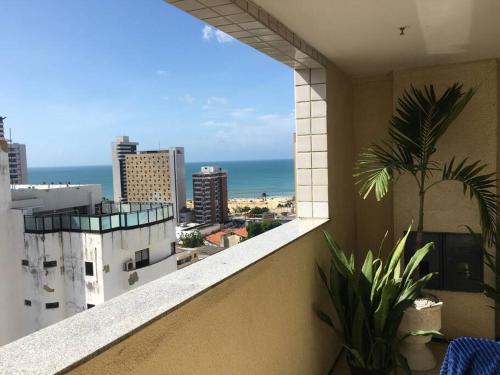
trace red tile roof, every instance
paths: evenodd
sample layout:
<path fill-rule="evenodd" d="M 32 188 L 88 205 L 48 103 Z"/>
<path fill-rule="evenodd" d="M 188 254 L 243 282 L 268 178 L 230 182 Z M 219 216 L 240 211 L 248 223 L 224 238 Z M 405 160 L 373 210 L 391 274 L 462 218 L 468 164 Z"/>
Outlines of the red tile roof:
<path fill-rule="evenodd" d="M 227 234 L 234 234 L 240 236 L 238 237 L 247 238 L 248 236 L 247 228 L 243 227 L 241 228 L 230 228 L 208 235 L 206 238 L 207 241 L 218 246 L 220 246 L 221 240 L 222 237 Z"/>

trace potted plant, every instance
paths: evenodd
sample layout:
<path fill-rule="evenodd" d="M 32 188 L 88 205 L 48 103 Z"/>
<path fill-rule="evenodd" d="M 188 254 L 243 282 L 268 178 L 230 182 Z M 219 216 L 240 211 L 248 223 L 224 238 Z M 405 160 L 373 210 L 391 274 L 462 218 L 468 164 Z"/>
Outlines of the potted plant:
<path fill-rule="evenodd" d="M 375 257 L 371 251 L 367 252 L 361 270 L 356 270 L 353 253 L 348 257 L 328 233 L 324 232 L 331 254 L 330 276 L 329 281 L 324 270 L 318 265 L 319 274 L 327 289 L 338 318 L 339 326 L 334 325 L 332 318 L 322 310 L 315 308 L 317 316 L 335 331 L 341 339 L 352 375 L 387 375 L 399 364 L 406 372 L 411 373 L 405 358 L 400 352 L 399 343 L 407 337 L 398 337 L 398 330 L 404 311 L 413 303 L 433 274 L 428 274 L 415 281 L 412 277 L 422 260 L 431 249 L 432 243 L 427 244 L 415 252 L 405 269 L 401 269 L 400 262 L 408 236 L 409 230 L 396 245 L 385 262 L 380 257 L 380 253 Z M 439 335 L 438 331 L 417 331 L 406 335 L 422 336 Z"/>
<path fill-rule="evenodd" d="M 474 88 L 464 92 L 461 84 L 455 83 L 438 97 L 432 85 L 419 89 L 412 86 L 399 98 L 395 113 L 391 118 L 388 132 L 389 140 L 380 145 L 375 144 L 361 153 L 356 165 L 354 177 L 359 187 L 359 193 L 365 198 L 373 191 L 377 200 L 381 199 L 387 194 L 391 181 L 400 175 L 407 174 L 413 176 L 418 189 L 418 222 L 415 247 L 419 249 L 423 245 L 425 196 L 428 191 L 435 186 L 446 181 L 454 181 L 463 184 L 464 194 L 476 199 L 478 203 L 483 238 L 491 245 L 496 229 L 497 196 L 492 189 L 496 187 L 494 173 L 482 173 L 486 165 L 479 161 L 471 162 L 466 158 L 459 162 L 453 156 L 447 163 L 442 163 L 434 158 L 438 146 L 438 142 L 475 94 Z M 434 296 L 422 297 L 422 308 L 415 306 L 409 309 L 404 326 L 412 330 L 425 330 L 437 324 L 436 321 L 441 319 L 441 304 Z M 432 365 L 432 360 L 425 366 L 419 357 L 410 362 L 428 367 Z M 433 308 L 432 313 L 424 310 Z"/>

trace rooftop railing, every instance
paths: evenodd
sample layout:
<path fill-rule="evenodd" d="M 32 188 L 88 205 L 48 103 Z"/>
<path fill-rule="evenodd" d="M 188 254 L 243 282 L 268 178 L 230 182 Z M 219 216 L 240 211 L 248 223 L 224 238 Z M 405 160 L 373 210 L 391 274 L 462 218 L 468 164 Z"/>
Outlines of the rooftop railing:
<path fill-rule="evenodd" d="M 126 204 L 114 203 L 103 203 L 96 206 L 96 215 L 64 214 L 55 214 L 39 216 L 28 215 L 24 216 L 25 233 L 50 233 L 62 231 L 75 232 L 104 233 L 116 230 L 124 230 L 138 228 L 174 219 L 173 204 L 149 203 L 145 204 L 133 203 Z"/>

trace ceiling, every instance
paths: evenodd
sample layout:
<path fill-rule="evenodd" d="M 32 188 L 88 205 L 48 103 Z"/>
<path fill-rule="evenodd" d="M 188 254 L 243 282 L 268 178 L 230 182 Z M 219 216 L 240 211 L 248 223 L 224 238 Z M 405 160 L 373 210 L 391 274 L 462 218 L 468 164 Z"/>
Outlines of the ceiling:
<path fill-rule="evenodd" d="M 478 60 L 488 58 L 500 58 L 500 0 L 252 0 L 258 5 L 262 7 L 345 71 L 355 76 L 363 76 L 388 73 L 394 70 L 429 65 Z M 406 26 L 404 35 L 399 35 L 401 26 Z"/>

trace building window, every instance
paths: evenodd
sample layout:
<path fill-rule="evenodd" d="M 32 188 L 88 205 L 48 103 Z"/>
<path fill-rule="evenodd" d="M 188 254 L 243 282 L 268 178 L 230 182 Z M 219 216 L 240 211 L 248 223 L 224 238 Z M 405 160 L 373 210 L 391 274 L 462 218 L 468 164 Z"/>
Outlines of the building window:
<path fill-rule="evenodd" d="M 176 252 L 176 242 L 171 242 L 171 254 L 169 255 L 174 255 Z"/>
<path fill-rule="evenodd" d="M 23 259 L 22 262 L 22 266 L 29 266 L 29 261 L 27 259 Z"/>
<path fill-rule="evenodd" d="M 89 309 L 95 307 L 95 305 L 93 304 L 87 304 L 87 309 Z"/>
<path fill-rule="evenodd" d="M 87 262 L 86 260 L 85 265 L 85 275 L 88 276 L 94 276 L 94 271 L 93 262 Z"/>
<path fill-rule="evenodd" d="M 46 303 L 45 305 L 47 310 L 48 309 L 52 309 L 57 308 L 59 307 L 59 303 L 58 302 L 55 302 L 51 303 Z"/>
<path fill-rule="evenodd" d="M 149 261 L 149 249 L 146 249 L 135 252 L 135 265 L 136 269 L 142 268 L 147 266 L 150 264 Z"/>
<path fill-rule="evenodd" d="M 29 300 L 25 299 L 24 301 L 24 305 L 26 306 L 30 306 L 32 305 L 31 300 Z"/>
<path fill-rule="evenodd" d="M 57 261 L 44 261 L 43 264 L 44 268 L 49 268 L 56 267 L 57 265 Z"/>

